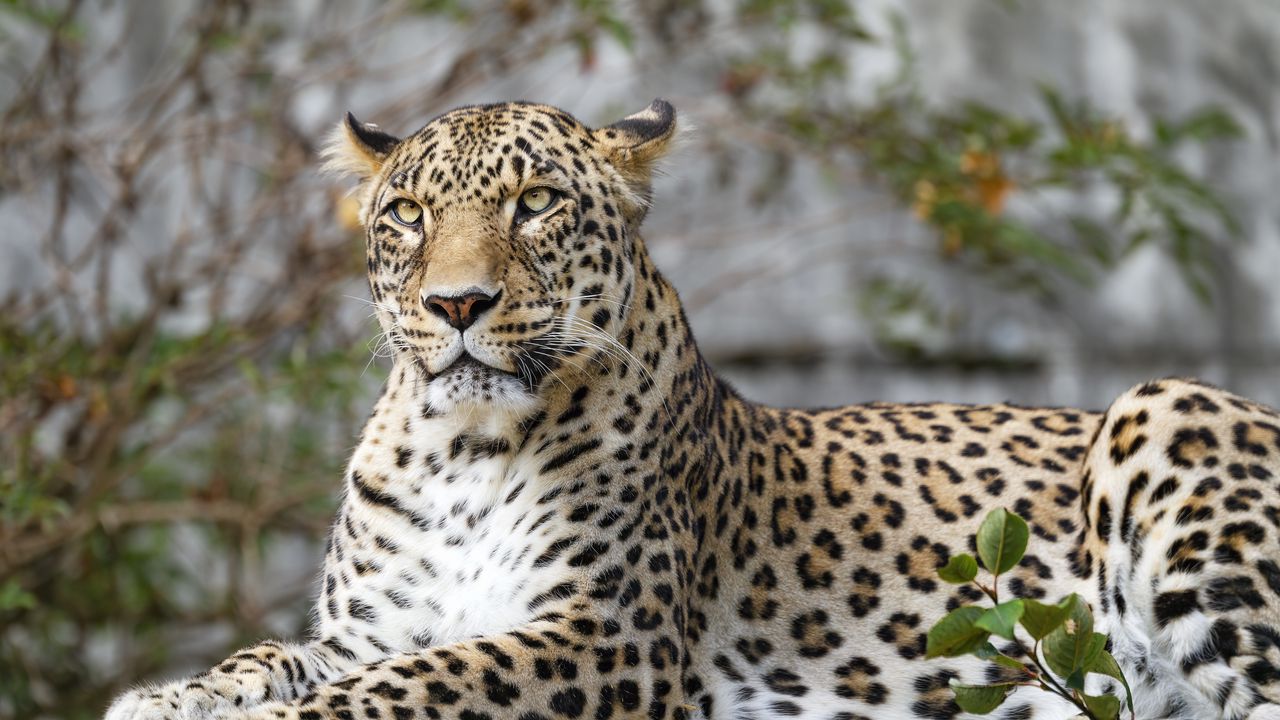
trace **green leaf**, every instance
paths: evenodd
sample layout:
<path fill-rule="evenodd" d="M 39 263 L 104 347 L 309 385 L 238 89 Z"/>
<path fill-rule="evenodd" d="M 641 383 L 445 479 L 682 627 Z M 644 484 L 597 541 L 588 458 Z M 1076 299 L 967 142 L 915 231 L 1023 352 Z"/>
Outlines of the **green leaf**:
<path fill-rule="evenodd" d="M 1116 660 L 1107 650 L 1103 649 L 1085 668 L 1089 672 L 1093 672 L 1111 677 L 1119 681 L 1126 690 L 1126 705 L 1131 715 L 1135 713 L 1131 688 Z"/>
<path fill-rule="evenodd" d="M 981 648 L 989 637 L 989 633 L 975 625 L 976 619 L 984 614 L 984 609 L 976 606 L 962 606 L 949 613 L 935 624 L 929 631 L 927 637 L 926 658 L 963 656 L 974 652 Z"/>
<path fill-rule="evenodd" d="M 946 566 L 938 570 L 939 579 L 952 584 L 962 584 L 972 581 L 976 576 L 978 568 L 976 559 L 971 554 L 963 553 L 951 557 Z"/>
<path fill-rule="evenodd" d="M 1080 662 L 1080 667 L 1086 670 L 1097 661 L 1098 656 L 1105 651 L 1107 640 L 1107 636 L 1102 633 L 1097 632 L 1093 632 L 1090 638 Z"/>
<path fill-rule="evenodd" d="M 1036 640 L 1042 640 L 1065 621 L 1069 617 L 1074 606 L 1079 601 L 1079 596 L 1073 593 L 1055 605 L 1049 605 L 1030 599 L 1023 599 L 1024 611 L 1020 621 L 1024 629 Z"/>
<path fill-rule="evenodd" d="M 32 609 L 36 608 L 36 598 L 20 586 L 17 581 L 11 579 L 0 587 L 0 610 Z"/>
<path fill-rule="evenodd" d="M 1012 657 L 1003 654 L 999 654 L 989 659 L 989 660 L 1004 667 L 1022 671 L 1028 675 L 1031 675 L 1026 664 Z"/>
<path fill-rule="evenodd" d="M 634 45 L 634 38 L 631 26 L 618 18 L 611 16 L 602 16 L 600 20 L 602 27 L 625 49 L 629 51 L 633 49 Z"/>
<path fill-rule="evenodd" d="M 1008 571 L 1020 561 L 1025 551 L 1029 535 L 1028 527 L 1024 520 L 1002 508 L 998 508 L 987 515 L 977 532 L 977 550 L 984 566 L 992 573 L 998 575 Z"/>
<path fill-rule="evenodd" d="M 1117 720 L 1121 707 L 1121 701 L 1112 695 L 1093 696 L 1081 694 L 1082 700 L 1093 716 L 1099 720 Z"/>
<path fill-rule="evenodd" d="M 1161 139 L 1165 145 L 1185 138 L 1189 138 L 1199 141 L 1239 138 L 1243 133 L 1241 126 L 1231 115 L 1220 108 L 1210 107 L 1198 111 L 1182 121 L 1171 125 L 1167 124 L 1165 136 Z"/>
<path fill-rule="evenodd" d="M 1112 266 L 1116 261 L 1111 232 L 1100 223 L 1081 215 L 1070 216 L 1068 221 L 1082 245 L 1084 250 L 1095 260 L 1103 266 Z"/>
<path fill-rule="evenodd" d="M 977 714 L 985 714 L 989 713 L 1000 705 L 1014 687 L 1013 683 L 979 686 L 975 686 L 958 683 L 952 680 L 950 686 L 955 695 L 957 705 L 966 712 Z"/>
<path fill-rule="evenodd" d="M 1074 127 L 1075 121 L 1060 95 L 1051 85 L 1041 83 L 1039 87 L 1042 100 L 1048 108 L 1058 127 L 1064 130 L 1068 130 Z"/>
<path fill-rule="evenodd" d="M 1084 690 L 1085 672 L 1083 669 L 1077 669 L 1070 674 L 1064 679 L 1064 683 L 1068 688 L 1082 692 Z"/>
<path fill-rule="evenodd" d="M 1006 639 L 1014 640 L 1014 630 L 1024 611 L 1024 602 L 1020 598 L 1015 600 L 1007 601 L 985 611 L 975 622 L 976 626 Z"/>
<path fill-rule="evenodd" d="M 1002 653 L 989 642 L 977 650 L 974 654 L 981 659 L 990 661 L 1005 667 L 1018 670 L 1026 671 L 1027 667 L 1024 663 L 1016 659 Z"/>
<path fill-rule="evenodd" d="M 1087 655 L 1092 651 L 1094 643 L 1093 623 L 1090 611 L 1084 602 L 1077 601 L 1073 605 L 1068 620 L 1052 632 L 1045 638 L 1042 646 L 1046 662 L 1055 673 L 1065 678 L 1082 668 Z"/>

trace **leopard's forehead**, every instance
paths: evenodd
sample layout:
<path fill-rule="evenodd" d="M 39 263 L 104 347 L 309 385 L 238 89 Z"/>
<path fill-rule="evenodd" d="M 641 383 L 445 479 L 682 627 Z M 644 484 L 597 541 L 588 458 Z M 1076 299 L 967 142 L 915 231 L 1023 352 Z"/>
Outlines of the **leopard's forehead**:
<path fill-rule="evenodd" d="M 566 112 L 550 106 L 528 103 L 503 103 L 458 108 L 435 118 L 406 140 L 392 161 L 456 161 L 518 152 L 527 155 L 543 155 L 553 158 L 562 156 L 568 146 L 576 151 L 589 150 L 594 143 L 590 129 Z"/>
<path fill-rule="evenodd" d="M 507 135 L 513 132 L 528 132 L 540 139 L 556 131 L 557 136 L 587 135 L 590 130 L 570 114 L 558 108 L 543 104 L 524 102 L 508 102 L 482 105 L 465 106 L 453 109 L 429 121 L 420 132 L 444 132 L 453 138 L 487 139 L 491 137 Z"/>
<path fill-rule="evenodd" d="M 438 202 L 451 197 L 460 200 L 496 199 L 512 192 L 512 185 L 533 176 L 555 174 L 571 181 L 582 177 L 589 167 L 579 158 L 595 150 L 596 141 L 590 129 L 565 111 L 546 105 L 523 102 L 458 107 L 433 119 L 399 145 L 386 164 L 386 175 L 391 186 L 421 192 Z"/>

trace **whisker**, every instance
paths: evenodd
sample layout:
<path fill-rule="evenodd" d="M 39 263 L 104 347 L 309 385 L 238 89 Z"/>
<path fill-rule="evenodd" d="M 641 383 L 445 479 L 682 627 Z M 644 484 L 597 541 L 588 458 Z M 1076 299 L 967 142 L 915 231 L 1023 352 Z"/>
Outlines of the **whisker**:
<path fill-rule="evenodd" d="M 574 317 L 568 317 L 565 323 L 571 322 L 575 323 L 574 330 L 604 341 L 611 347 L 624 356 L 624 363 L 630 366 L 634 363 L 634 367 L 642 374 L 651 386 L 656 386 L 656 381 L 642 361 L 616 339 L 596 326 L 580 318 Z M 663 408 L 669 421 L 672 417 L 664 397 L 662 401 Z"/>
<path fill-rule="evenodd" d="M 564 380 L 554 373 L 553 373 L 551 368 L 545 363 L 539 360 L 536 360 L 543 369 L 545 374 L 552 377 L 564 387 L 567 392 L 571 392 L 571 388 L 569 388 L 568 384 L 564 382 Z"/>
<path fill-rule="evenodd" d="M 609 302 L 619 306 L 625 309 L 631 309 L 631 305 L 620 300 L 613 296 L 608 296 L 604 294 L 588 294 L 549 301 L 547 304 L 552 305 L 562 304 L 579 300 L 586 300 L 597 299 L 605 302 Z"/>
<path fill-rule="evenodd" d="M 611 358 L 616 361 L 625 363 L 627 359 L 617 353 L 610 348 L 590 342 L 590 338 L 579 335 L 567 334 L 572 332 L 568 327 L 563 330 L 557 330 L 548 334 L 552 336 L 548 343 L 559 348 L 572 351 L 566 354 L 572 355 L 583 354 L 584 349 L 593 351 Z M 592 355 L 590 358 L 600 364 L 603 369 L 608 369 L 602 361 Z"/>

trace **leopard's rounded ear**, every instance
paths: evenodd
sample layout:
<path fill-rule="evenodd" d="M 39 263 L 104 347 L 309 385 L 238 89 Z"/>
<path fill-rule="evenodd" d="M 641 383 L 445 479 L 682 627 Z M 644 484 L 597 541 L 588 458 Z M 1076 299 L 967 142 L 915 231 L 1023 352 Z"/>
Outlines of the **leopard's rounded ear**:
<path fill-rule="evenodd" d="M 647 172 L 649 166 L 668 152 L 677 131 L 677 118 L 675 109 L 668 101 L 658 98 L 645 109 L 595 131 L 598 141 L 608 149 L 620 165 L 641 166 Z"/>
<path fill-rule="evenodd" d="M 381 130 L 375 125 L 361 122 L 349 111 L 345 118 L 330 134 L 321 151 L 322 167 L 327 172 L 339 175 L 353 175 L 367 179 L 378 173 L 386 159 L 402 140 Z"/>
<path fill-rule="evenodd" d="M 594 131 L 596 139 L 628 187 L 630 198 L 636 207 L 645 208 L 650 203 L 652 178 L 656 163 L 672 149 L 678 136 L 676 111 L 670 103 L 662 99 L 655 99 L 647 108 Z"/>

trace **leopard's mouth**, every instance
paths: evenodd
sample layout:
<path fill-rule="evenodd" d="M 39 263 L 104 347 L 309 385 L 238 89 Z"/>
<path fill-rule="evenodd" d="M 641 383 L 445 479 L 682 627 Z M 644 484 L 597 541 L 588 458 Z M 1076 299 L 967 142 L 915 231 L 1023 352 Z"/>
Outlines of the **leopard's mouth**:
<path fill-rule="evenodd" d="M 471 372 L 482 373 L 487 371 L 496 374 L 501 374 L 510 376 L 514 374 L 483 362 L 464 350 L 455 361 L 442 370 L 438 375 L 443 376 L 452 372 Z"/>
<path fill-rule="evenodd" d="M 530 378 L 492 366 L 467 353 L 463 353 L 443 370 L 431 377 L 427 385 L 429 402 L 438 412 L 447 414 L 461 408 L 470 413 L 479 408 L 517 415 L 525 414 L 533 409 L 538 401 L 536 393 L 531 387 Z M 468 419 L 474 419 L 471 414 L 467 414 Z"/>
<path fill-rule="evenodd" d="M 454 398 L 467 395 L 472 388 L 478 389 L 481 396 L 494 387 L 505 388 L 504 397 L 516 392 L 531 396 L 538 396 L 547 376 L 555 372 L 561 365 L 560 352 L 528 341 L 517 343 L 513 351 L 505 356 L 488 357 L 484 351 L 477 352 L 465 342 L 453 350 L 456 355 L 441 367 L 439 363 L 448 357 L 435 357 L 425 348 L 406 342 L 402 344 L 424 380 L 433 385 L 450 387 Z"/>
<path fill-rule="evenodd" d="M 524 380 L 519 374 L 511 372 L 482 361 L 467 351 L 463 351 L 454 361 L 434 375 L 434 379 L 450 381 L 474 381 L 487 383 L 509 381 L 516 381 L 523 384 Z"/>

